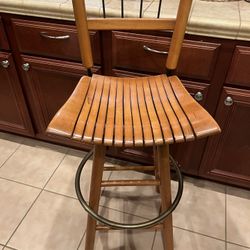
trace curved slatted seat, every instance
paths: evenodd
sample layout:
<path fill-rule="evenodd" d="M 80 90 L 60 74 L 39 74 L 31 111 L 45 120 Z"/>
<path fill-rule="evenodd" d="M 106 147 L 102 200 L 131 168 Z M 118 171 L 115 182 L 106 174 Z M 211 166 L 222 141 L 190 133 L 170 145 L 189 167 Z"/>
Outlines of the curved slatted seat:
<path fill-rule="evenodd" d="M 90 77 L 86 76 L 82 77 L 74 91 L 68 100 L 57 113 L 47 128 L 47 132 L 52 133 L 88 143 L 101 144 L 108 146 L 148 146 L 174 143 L 192 140 L 220 132 L 220 128 L 208 112 L 199 105 L 189 94 L 177 76 L 166 77 L 166 75 L 132 78 L 121 78 L 97 75 Z"/>

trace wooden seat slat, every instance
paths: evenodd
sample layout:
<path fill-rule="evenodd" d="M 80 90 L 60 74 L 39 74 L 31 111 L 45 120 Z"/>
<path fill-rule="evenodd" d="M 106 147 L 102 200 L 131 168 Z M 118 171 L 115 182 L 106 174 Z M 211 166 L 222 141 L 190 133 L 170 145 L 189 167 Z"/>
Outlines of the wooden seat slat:
<path fill-rule="evenodd" d="M 100 104 L 103 88 L 104 78 L 102 77 L 98 77 L 97 80 L 97 85 L 93 102 L 91 109 L 89 113 L 88 119 L 86 125 L 85 132 L 84 130 L 83 140 L 86 142 L 90 142 L 92 141 L 95 128 L 97 122 L 97 118 L 100 106 Z"/>
<path fill-rule="evenodd" d="M 130 96 L 131 98 L 130 91 L 130 82 L 129 84 L 130 79 L 129 78 L 125 78 L 124 81 L 124 138 L 125 136 L 124 142 L 126 146 L 133 146 L 134 142 L 133 135 L 133 127 L 132 118 L 131 107 L 131 103 Z"/>
<path fill-rule="evenodd" d="M 136 81 L 135 79 L 131 79 L 130 82 L 131 104 L 131 107 L 133 123 L 134 137 L 134 142 L 135 146 L 143 146 L 143 137 L 141 120 L 140 113 L 138 106 L 138 102 L 136 85 Z"/>
<path fill-rule="evenodd" d="M 178 99 L 185 113 L 192 125 L 194 131 L 196 135 L 196 137 L 202 137 L 220 132 L 220 130 L 216 122 L 215 122 L 213 118 L 212 120 L 210 114 L 195 101 L 189 94 L 178 78 L 176 76 L 172 76 L 168 78 L 170 83 L 171 84 L 176 96 Z"/>
<path fill-rule="evenodd" d="M 151 91 L 153 99 L 156 112 L 157 112 L 160 123 L 162 130 L 163 135 L 164 137 L 164 141 L 167 143 L 171 143 L 174 141 L 172 131 L 169 122 L 162 105 L 158 92 L 156 85 L 156 81 L 159 80 L 157 81 L 161 80 L 156 78 L 157 77 L 151 77 L 150 80 L 149 84 Z"/>
<path fill-rule="evenodd" d="M 155 109 L 151 94 L 150 89 L 149 83 L 149 79 L 147 78 L 143 78 L 143 86 L 146 103 L 147 109 L 151 123 L 152 128 L 154 137 L 154 143 L 158 145 L 159 144 L 163 144 L 164 142 L 161 129 L 157 115 Z"/>
<path fill-rule="evenodd" d="M 108 101 L 109 97 L 110 85 L 110 79 L 109 77 L 105 77 L 104 80 L 103 92 L 101 97 L 100 106 L 99 112 L 95 128 L 94 139 L 93 139 L 95 143 L 99 144 L 103 142 L 104 131 L 105 127 L 106 118 Z"/>
<path fill-rule="evenodd" d="M 117 80 L 116 78 L 112 77 L 110 79 L 110 91 L 108 103 L 107 114 L 106 122 L 105 127 L 104 143 L 107 145 L 112 145 L 113 143 L 114 130 L 115 114 L 115 107 L 116 103 L 115 102 L 116 98 Z"/>
<path fill-rule="evenodd" d="M 142 84 L 142 79 L 139 78 L 137 81 L 137 91 L 138 97 L 139 107 L 142 123 L 144 139 L 144 144 L 147 145 L 152 145 L 154 141 L 153 138 L 152 129 L 146 106 L 146 102 L 145 100 L 143 88 Z"/>
<path fill-rule="evenodd" d="M 86 94 L 88 90 L 91 79 L 90 77 L 85 76 L 80 79 L 80 80 L 78 84 L 68 100 L 67 101 L 62 107 L 59 112 L 55 115 L 53 119 L 50 123 L 47 129 L 48 134 L 49 133 L 54 133 L 67 137 L 71 137 L 80 112 L 86 96 Z"/>
<path fill-rule="evenodd" d="M 118 146 L 122 146 L 123 144 L 123 108 L 124 110 L 123 103 L 123 80 L 122 78 L 118 78 L 117 81 L 117 88 L 116 101 L 116 105 L 115 124 L 115 133 L 114 144 Z"/>
<path fill-rule="evenodd" d="M 176 115 L 180 123 L 186 140 L 193 140 L 195 137 L 191 126 L 190 125 L 190 124 L 177 99 L 172 89 L 169 81 L 167 76 L 163 75 L 161 75 L 162 82 L 166 92 L 166 94 L 168 98 L 172 108 Z"/>
<path fill-rule="evenodd" d="M 79 116 L 73 133 L 73 139 L 80 140 L 82 139 L 83 134 L 88 116 L 91 109 L 94 96 L 96 89 L 97 77 L 95 77 L 93 76 L 85 99 Z"/>
<path fill-rule="evenodd" d="M 163 107 L 168 118 L 173 132 L 175 141 L 178 142 L 182 142 L 185 140 L 184 137 L 181 126 L 176 115 L 171 106 L 166 94 L 165 93 L 164 87 L 160 76 L 157 76 L 156 79 L 157 79 L 156 82 L 157 87 L 160 97 Z"/>

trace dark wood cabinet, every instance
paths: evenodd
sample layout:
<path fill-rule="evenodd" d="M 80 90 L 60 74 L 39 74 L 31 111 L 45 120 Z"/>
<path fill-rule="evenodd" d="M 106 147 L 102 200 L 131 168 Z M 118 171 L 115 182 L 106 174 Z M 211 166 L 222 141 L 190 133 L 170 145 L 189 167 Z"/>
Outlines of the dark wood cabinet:
<path fill-rule="evenodd" d="M 210 138 L 208 144 L 199 173 L 202 176 L 221 181 L 226 181 L 229 183 L 250 187 L 250 144 L 249 146 L 250 138 L 250 90 L 245 90 L 227 87 L 224 87 L 217 110 L 216 117 L 222 130 L 221 134 Z"/>
<path fill-rule="evenodd" d="M 15 132 L 27 135 L 33 135 L 33 131 L 28 111 L 24 97 L 19 80 L 17 74 L 12 56 L 10 53 L 0 52 L 0 130 L 10 131 L 11 132 Z"/>

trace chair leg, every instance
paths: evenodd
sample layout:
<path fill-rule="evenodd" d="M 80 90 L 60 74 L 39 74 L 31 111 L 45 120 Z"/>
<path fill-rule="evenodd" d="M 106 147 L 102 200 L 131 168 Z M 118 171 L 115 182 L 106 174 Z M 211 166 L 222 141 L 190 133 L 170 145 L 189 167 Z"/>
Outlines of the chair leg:
<path fill-rule="evenodd" d="M 94 148 L 93 164 L 92 169 L 92 174 L 90 187 L 89 202 L 89 206 L 96 212 L 98 212 L 99 203 L 101 192 L 101 185 L 103 173 L 105 154 L 105 146 L 99 145 L 95 145 Z M 89 215 L 88 216 L 86 232 L 85 249 L 86 250 L 93 250 L 94 248 L 95 237 L 96 229 L 96 220 L 94 219 Z"/>
<path fill-rule="evenodd" d="M 162 208 L 161 206 L 162 211 L 169 207 L 171 204 L 171 182 L 170 171 L 169 150 L 169 145 L 164 145 L 162 146 L 158 146 L 157 149 L 157 159 L 159 171 L 160 183 L 160 191 L 162 204 Z M 172 213 L 164 220 L 163 225 L 162 234 L 163 238 L 164 248 L 166 250 L 172 250 L 174 249 L 173 236 Z"/>
<path fill-rule="evenodd" d="M 159 173 L 158 162 L 157 147 L 155 146 L 153 147 L 154 159 L 154 163 L 155 171 L 154 169 L 155 178 L 158 179 L 159 179 Z M 160 191 L 159 186 L 156 186 L 156 192 L 159 193 L 160 193 Z"/>

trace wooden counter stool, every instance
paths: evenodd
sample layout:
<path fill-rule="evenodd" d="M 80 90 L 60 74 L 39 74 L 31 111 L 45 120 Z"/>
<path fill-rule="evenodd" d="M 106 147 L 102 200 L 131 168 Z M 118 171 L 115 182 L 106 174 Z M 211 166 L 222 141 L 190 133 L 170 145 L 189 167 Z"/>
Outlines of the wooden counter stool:
<path fill-rule="evenodd" d="M 189 94 L 177 76 L 173 74 L 176 67 L 180 53 L 192 0 L 180 0 L 179 8 L 176 19 L 159 19 L 161 6 L 161 0 L 159 2 L 158 18 L 153 19 L 137 18 L 106 18 L 105 9 L 105 1 L 103 0 L 103 10 L 104 18 L 92 19 L 87 19 L 84 0 L 73 0 L 74 10 L 83 64 L 88 69 L 88 76 L 83 76 L 71 96 L 54 117 L 47 128 L 47 133 L 52 133 L 94 145 L 93 150 L 88 153 L 79 166 L 76 176 L 75 185 L 78 198 L 85 210 L 89 213 L 86 234 L 86 250 L 94 250 L 95 230 L 102 229 L 126 229 L 147 228 L 160 229 L 162 232 L 165 249 L 174 250 L 173 237 L 172 218 L 171 214 L 178 204 L 182 194 L 183 182 L 179 168 L 172 158 L 172 162 L 177 173 L 179 185 L 177 195 L 172 203 L 171 198 L 171 189 L 169 144 L 174 143 L 186 142 L 211 135 L 220 132 L 220 128 L 214 120 Z M 166 62 L 166 74 L 154 76 L 131 78 L 125 78 L 96 75 L 92 75 L 93 60 L 89 35 L 89 30 L 173 30 L 171 43 Z M 98 214 L 99 201 L 102 187 L 117 186 L 159 186 L 161 198 L 161 213 L 158 217 L 142 223 L 132 224 L 124 224 L 108 220 Z M 110 168 L 104 167 L 105 150 L 107 146 L 114 147 L 124 147 L 149 146 L 155 148 L 156 166 L 148 167 L 143 166 L 139 167 Z M 155 170 L 157 174 L 154 180 L 130 180 L 102 181 L 103 170 L 122 170 Z M 83 198 L 80 187 L 80 178 L 83 166 L 93 153 L 92 177 L 90 189 L 89 204 Z M 138 17 L 142 16 L 143 1 L 141 0 Z M 124 16 L 123 0 L 121 0 L 121 16 Z"/>

